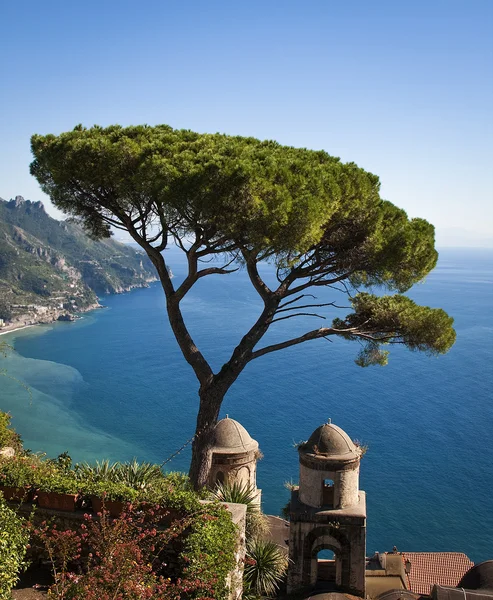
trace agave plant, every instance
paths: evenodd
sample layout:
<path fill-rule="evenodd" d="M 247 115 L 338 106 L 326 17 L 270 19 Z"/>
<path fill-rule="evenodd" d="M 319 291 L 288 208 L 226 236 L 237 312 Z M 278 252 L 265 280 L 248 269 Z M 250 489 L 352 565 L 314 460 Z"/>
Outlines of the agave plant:
<path fill-rule="evenodd" d="M 287 570 L 288 563 L 288 559 L 285 553 L 274 542 L 257 539 L 248 544 L 247 548 L 244 571 L 245 597 L 252 598 L 261 598 L 274 596 Z"/>
<path fill-rule="evenodd" d="M 215 488 L 211 493 L 214 498 L 222 502 L 236 503 L 246 505 L 247 512 L 246 517 L 246 538 L 249 540 L 265 537 L 269 529 L 268 523 L 260 509 L 256 496 L 256 490 L 253 486 L 246 484 L 241 484 L 237 482 L 231 483 L 218 483 Z"/>
<path fill-rule="evenodd" d="M 115 474 L 115 480 L 135 489 L 144 489 L 157 480 L 161 480 L 163 478 L 163 474 L 159 466 L 157 465 L 145 462 L 139 463 L 135 458 L 130 462 L 120 463 L 116 469 Z"/>
<path fill-rule="evenodd" d="M 108 481 L 115 481 L 117 471 L 120 465 L 118 462 L 110 463 L 108 459 L 105 459 L 100 462 L 98 461 L 93 465 L 86 462 L 75 465 L 74 471 L 79 479 L 93 482 Z"/>
<path fill-rule="evenodd" d="M 247 505 L 247 512 L 259 512 L 259 507 L 256 501 L 256 490 L 252 485 L 239 483 L 235 481 L 231 483 L 227 482 L 217 484 L 215 488 L 211 493 L 214 498 L 222 502 L 227 502 Z"/>

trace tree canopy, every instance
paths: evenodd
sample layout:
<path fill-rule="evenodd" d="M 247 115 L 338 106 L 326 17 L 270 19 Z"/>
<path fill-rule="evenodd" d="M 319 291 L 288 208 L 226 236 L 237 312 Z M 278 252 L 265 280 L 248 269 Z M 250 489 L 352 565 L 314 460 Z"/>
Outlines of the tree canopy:
<path fill-rule="evenodd" d="M 200 405 L 195 450 L 203 455 L 200 469 L 192 460 L 192 478 L 203 482 L 205 451 L 198 439 L 215 424 L 222 398 L 248 362 L 265 354 L 306 341 L 331 336 L 360 340 L 365 344 L 357 360 L 360 365 L 385 364 L 387 354 L 381 346 L 396 343 L 431 354 L 445 353 L 455 342 L 454 322 L 443 310 L 419 306 L 402 294 L 435 268 L 434 227 L 423 219 L 409 219 L 404 211 L 380 197 L 379 178 L 351 163 L 343 163 L 325 152 L 283 146 L 275 142 L 217 134 L 203 134 L 162 126 L 76 128 L 60 135 L 33 135 L 31 172 L 58 208 L 78 219 L 94 237 L 108 237 L 112 228 L 124 229 L 143 247 L 156 267 L 165 293 L 170 323 L 181 350 L 197 376 L 200 386 Z M 257 321 L 241 340 L 219 372 L 214 374 L 188 331 L 179 305 L 182 298 L 202 276 L 231 273 L 235 268 L 245 268 L 264 305 Z M 348 297 L 353 312 L 334 320 L 330 327 L 318 327 L 299 336 L 275 344 L 260 346 L 262 338 L 273 322 L 303 315 L 317 316 L 328 303 L 320 304 L 306 291 L 325 286 Z M 169 276 L 162 252 L 172 240 L 188 255 L 188 276 L 176 288 Z M 268 261 L 276 268 L 277 286 L 269 287 L 256 269 L 260 261 Z M 383 290 L 399 293 L 382 297 Z"/>

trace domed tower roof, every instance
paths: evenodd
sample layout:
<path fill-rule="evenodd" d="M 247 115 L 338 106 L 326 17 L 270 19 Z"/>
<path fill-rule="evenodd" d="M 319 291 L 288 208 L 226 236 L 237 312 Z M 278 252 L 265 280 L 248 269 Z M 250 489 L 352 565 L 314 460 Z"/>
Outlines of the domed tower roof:
<path fill-rule="evenodd" d="M 238 422 L 227 417 L 218 422 L 214 430 L 214 439 L 212 451 L 214 453 L 230 454 L 247 453 L 258 449 L 258 442 L 254 441 L 245 428 Z"/>
<path fill-rule="evenodd" d="M 345 432 L 339 427 L 333 424 L 330 421 L 322 425 L 315 430 L 307 441 L 299 449 L 300 453 L 309 454 L 332 460 L 344 460 L 344 461 L 356 459 L 360 456 L 360 451 Z"/>
<path fill-rule="evenodd" d="M 472 567 L 462 578 L 457 587 L 472 590 L 493 590 L 493 560 L 487 560 Z"/>

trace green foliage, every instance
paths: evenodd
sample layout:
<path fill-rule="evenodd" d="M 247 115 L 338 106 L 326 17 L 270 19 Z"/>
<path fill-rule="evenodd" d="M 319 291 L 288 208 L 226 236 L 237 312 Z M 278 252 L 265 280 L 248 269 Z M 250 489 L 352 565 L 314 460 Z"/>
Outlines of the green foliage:
<path fill-rule="evenodd" d="M 50 598 L 58 600 L 136 600 L 183 600 L 198 596 L 204 600 L 212 597 L 215 588 L 198 578 L 189 579 L 185 571 L 172 579 L 173 572 L 163 560 L 169 550 L 173 551 L 174 541 L 182 535 L 190 522 L 189 517 L 175 522 L 166 529 L 159 526 L 159 516 L 152 511 L 130 510 L 115 519 L 110 519 L 104 510 L 97 520 L 87 515 L 78 531 L 59 529 L 56 524 L 43 524 L 33 530 L 34 543 L 42 547 L 52 564 L 53 584 L 47 593 Z"/>
<path fill-rule="evenodd" d="M 181 473 L 163 473 L 158 465 L 133 461 L 126 463 L 99 462 L 94 465 L 76 465 L 72 470 L 70 456 L 66 451 L 52 461 L 36 455 L 17 456 L 0 460 L 0 484 L 16 487 L 32 486 L 40 491 L 64 493 L 81 493 L 86 496 L 95 495 L 105 500 L 129 502 L 135 506 L 135 514 L 117 520 L 113 528 L 104 513 L 101 526 L 97 525 L 91 531 L 98 540 L 97 557 L 105 556 L 104 544 L 115 542 L 115 561 L 120 561 L 120 573 L 109 555 L 107 563 L 94 563 L 92 573 L 97 578 L 84 580 L 95 600 L 107 597 L 92 594 L 106 578 L 115 578 L 115 586 L 121 579 L 121 569 L 134 565 L 137 571 L 126 579 L 138 590 L 141 580 L 137 576 L 137 572 L 156 589 L 170 594 L 169 598 L 177 598 L 171 592 L 181 592 L 185 598 L 203 598 L 206 589 L 206 596 L 220 600 L 227 597 L 226 578 L 235 563 L 236 531 L 229 512 L 217 503 L 201 504 L 201 495 L 193 491 L 189 478 Z M 45 527 L 40 534 L 54 564 L 65 565 L 59 573 L 67 571 L 69 560 L 66 555 L 80 545 L 80 540 L 85 539 L 85 532 L 78 542 L 74 532 L 65 532 Z M 179 537 L 179 545 L 171 552 L 181 557 L 181 587 L 174 588 L 168 579 L 159 579 L 160 572 L 154 570 L 154 564 L 163 565 L 162 560 L 158 560 L 157 539 L 170 540 Z M 175 509 L 184 516 L 179 523 L 174 523 L 164 531 L 156 532 L 156 526 L 163 516 L 153 510 L 153 505 L 160 505 L 166 508 Z M 68 599 L 73 596 L 65 595 L 73 580 L 68 574 L 58 581 L 54 597 Z M 0 583 L 3 575 L 1 559 L 3 548 L 13 549 L 12 543 L 2 534 L 0 541 Z M 155 516 L 156 525 L 144 525 L 148 515 Z M 5 503 L 0 497 L 0 532 Z M 149 543 L 145 548 L 140 544 L 142 531 Z M 14 550 L 8 566 L 16 564 Z M 16 581 L 10 570 L 5 572 L 12 578 L 7 581 Z M 150 598 L 168 598 L 157 593 Z M 8 415 L 3 418 L 5 426 L 9 423 Z M 153 554 L 142 554 L 142 549 Z M 28 539 L 24 535 L 24 547 Z"/>
<path fill-rule="evenodd" d="M 14 457 L 12 458 L 5 458 L 0 460 L 0 485 L 4 486 L 20 488 L 28 486 L 32 484 L 34 480 L 33 468 L 30 462 L 27 462 L 24 458 Z"/>
<path fill-rule="evenodd" d="M 256 491 L 254 487 L 248 484 L 243 484 L 236 481 L 231 482 L 226 482 L 222 483 L 218 482 L 215 488 L 211 493 L 211 496 L 222 502 L 227 502 L 247 505 L 247 512 L 258 512 L 259 508 L 257 503 L 255 502 L 256 496 Z"/>
<path fill-rule="evenodd" d="M 256 496 L 257 496 L 255 487 L 247 484 L 242 484 L 236 481 L 232 483 L 226 482 L 217 484 L 215 489 L 210 493 L 212 497 L 222 502 L 244 504 L 247 510 L 246 519 L 246 539 L 254 539 L 266 533 L 268 529 L 267 522 L 258 505 Z"/>
<path fill-rule="evenodd" d="M 226 584 L 227 576 L 235 564 L 236 529 L 227 510 L 220 505 L 210 504 L 205 506 L 195 514 L 188 534 L 184 541 L 182 560 L 189 578 L 200 577 L 202 582 L 213 586 L 214 590 L 212 597 L 216 600 L 225 600 L 228 595 Z M 192 595 L 193 599 L 201 596 Z"/>
<path fill-rule="evenodd" d="M 250 599 L 268 597 L 274 596 L 287 570 L 288 563 L 288 559 L 285 553 L 274 543 L 257 539 L 248 545 L 247 549 L 244 572 L 244 580 L 246 584 L 245 597 Z"/>
<path fill-rule="evenodd" d="M 28 530 L 24 527 L 23 520 L 17 516 L 15 512 L 7 506 L 4 500 L 0 496 L 0 600 L 10 600 L 11 596 L 10 591 L 17 582 L 19 572 L 25 568 L 28 564 L 24 561 L 29 535 Z"/>
<path fill-rule="evenodd" d="M 447 352 L 454 343 L 456 338 L 455 332 L 452 326 L 454 320 L 441 309 L 434 309 L 418 305 L 406 296 L 398 295 L 381 297 L 366 293 L 359 293 L 352 301 L 354 312 L 346 317 L 345 320 L 335 319 L 332 326 L 346 333 L 342 334 L 349 339 L 361 337 L 361 332 L 367 331 L 369 340 L 359 356 L 357 362 L 360 366 L 366 366 L 374 364 L 386 364 L 388 352 L 382 351 L 381 344 L 394 343 L 403 343 L 411 350 L 418 350 L 433 355 L 441 354 Z M 358 331 L 357 335 L 353 335 L 352 331 Z"/>
<path fill-rule="evenodd" d="M 30 170 L 57 207 L 80 219 L 86 228 L 96 237 L 110 236 L 109 224 L 115 222 L 128 229 L 129 218 L 140 214 L 134 235 L 139 236 L 144 247 L 149 247 L 147 231 L 153 225 L 153 241 L 163 250 L 170 235 L 179 240 L 199 238 L 205 255 L 225 250 L 239 263 L 267 259 L 277 266 L 281 287 L 308 281 L 310 286 L 329 285 L 335 281 L 345 281 L 350 286 L 375 286 L 403 292 L 425 277 L 437 263 L 433 226 L 421 219 L 409 219 L 404 211 L 379 197 L 379 178 L 350 163 L 345 164 L 323 152 L 282 146 L 274 142 L 215 134 L 199 134 L 162 125 L 155 127 L 142 126 L 123 128 L 119 126 L 85 128 L 81 126 L 60 135 L 33 135 L 32 140 L 33 162 Z M 413 349 L 444 353 L 454 342 L 452 320 L 443 312 L 414 305 L 414 309 L 399 307 L 400 323 L 396 330 L 397 341 Z M 386 354 L 379 347 L 381 337 L 384 341 L 396 310 L 389 306 L 378 315 L 372 310 L 371 327 L 364 333 L 370 342 L 357 361 L 362 365 L 386 363 Z M 355 314 L 335 321 L 342 328 L 365 324 L 364 294 L 354 300 Z M 358 331 L 353 328 L 345 337 L 357 337 Z M 400 300 L 388 299 L 394 305 Z"/>
<path fill-rule="evenodd" d="M 111 463 L 107 460 L 98 461 L 93 465 L 85 463 L 75 465 L 74 474 L 84 485 L 84 493 L 100 494 L 107 490 L 109 499 L 133 501 L 137 499 L 144 502 L 163 505 L 175 509 L 189 511 L 197 510 L 200 506 L 199 501 L 201 496 L 194 491 L 188 477 L 182 473 L 163 473 L 159 466 L 144 462 L 140 464 L 136 459 L 125 463 L 116 462 Z M 128 489 L 131 493 L 125 498 Z"/>
<path fill-rule="evenodd" d="M 282 146 L 275 142 L 221 135 L 198 134 L 163 126 L 78 128 L 60 135 L 32 136 L 32 149 L 35 157 L 30 170 L 59 208 L 81 218 L 94 235 L 105 236 L 110 232 L 104 218 L 110 212 L 119 216 L 133 205 L 159 207 L 180 238 L 196 231 L 197 226 L 211 237 L 224 239 L 224 245 L 245 243 L 268 253 L 276 264 L 287 267 L 318 244 L 320 252 L 332 253 L 343 269 L 348 269 L 359 282 L 385 284 L 405 290 L 433 267 L 437 256 L 433 248 L 433 228 L 423 220 L 408 220 L 405 212 L 380 199 L 378 178 L 351 163 L 345 164 L 323 152 Z"/>
<path fill-rule="evenodd" d="M 11 415 L 7 413 L 0 411 L 0 448 L 7 447 L 13 447 L 18 453 L 22 448 L 22 444 L 20 436 L 10 427 L 11 419 Z M 0 352 L 2 351 L 1 344 L 0 346 Z M 0 374 L 2 373 L 0 370 Z"/>
<path fill-rule="evenodd" d="M 115 481 L 115 477 L 114 472 L 120 463 L 116 462 L 112 463 L 107 459 L 101 461 L 97 461 L 92 465 L 88 463 L 79 463 L 75 465 L 74 470 L 77 477 L 83 481 L 97 482 L 102 481 Z"/>
<path fill-rule="evenodd" d="M 123 463 L 118 462 L 110 463 L 108 460 L 98 461 L 93 465 L 86 463 L 76 465 L 75 470 L 77 474 L 82 480 L 119 482 L 136 489 L 144 489 L 153 482 L 163 478 L 163 474 L 159 466 L 145 462 L 140 463 L 134 458 L 132 461 Z"/>
<path fill-rule="evenodd" d="M 134 502 L 139 496 L 138 491 L 131 487 L 120 482 L 106 481 L 100 481 L 98 482 L 90 482 L 84 483 L 78 482 L 78 486 L 84 494 L 97 496 L 103 499 L 113 501 Z"/>
<path fill-rule="evenodd" d="M 54 492 L 62 494 L 77 494 L 81 487 L 81 482 L 74 476 L 73 472 L 69 472 L 55 468 L 47 468 L 45 469 L 39 469 L 35 472 L 34 485 L 38 490 L 45 492 Z"/>
<path fill-rule="evenodd" d="M 116 471 L 117 480 L 122 482 L 131 487 L 138 489 L 143 489 L 152 484 L 152 482 L 164 478 L 159 466 L 145 462 L 139 463 L 135 458 L 130 462 L 122 463 Z"/>
<path fill-rule="evenodd" d="M 63 472 L 70 472 L 72 464 L 72 459 L 67 451 L 62 452 L 64 453 L 59 454 L 56 459 L 52 459 L 47 462 L 54 465 Z"/>
<path fill-rule="evenodd" d="M 177 487 L 171 482 L 167 481 L 166 476 L 163 479 L 155 481 L 144 489 L 139 492 L 139 499 L 154 504 L 160 504 L 169 508 L 191 512 L 199 510 L 201 494 L 194 491 L 191 487 L 188 489 Z"/>

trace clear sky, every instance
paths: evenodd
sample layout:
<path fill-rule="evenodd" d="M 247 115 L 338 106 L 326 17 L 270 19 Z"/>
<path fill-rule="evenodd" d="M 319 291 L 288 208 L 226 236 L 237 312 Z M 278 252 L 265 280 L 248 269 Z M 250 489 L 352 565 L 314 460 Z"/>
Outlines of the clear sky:
<path fill-rule="evenodd" d="M 42 0 L 2 0 L 0 11 L 0 197 L 8 199 L 17 195 L 49 203 L 28 171 L 31 155 L 28 141 L 32 133 L 60 133 L 79 124 L 168 124 L 177 128 L 254 136 L 291 145 L 325 150 L 381 176 L 382 196 L 407 210 L 410 216 L 424 217 L 436 225 L 438 245 L 493 246 L 493 0 L 139 0 Z"/>

